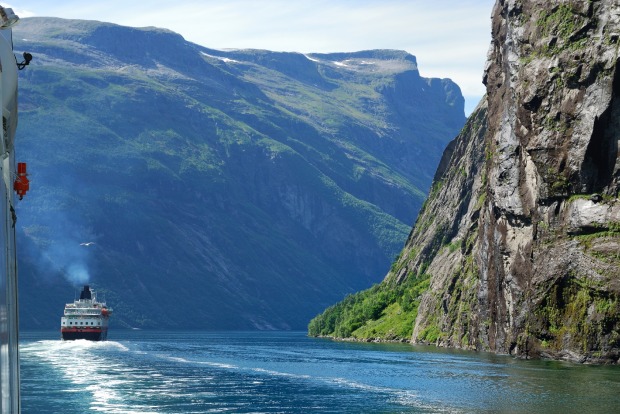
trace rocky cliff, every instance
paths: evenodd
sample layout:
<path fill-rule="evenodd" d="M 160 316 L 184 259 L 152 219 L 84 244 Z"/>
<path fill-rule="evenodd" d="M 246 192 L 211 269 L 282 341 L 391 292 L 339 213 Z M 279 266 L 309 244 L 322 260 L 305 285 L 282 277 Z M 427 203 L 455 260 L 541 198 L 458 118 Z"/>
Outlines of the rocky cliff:
<path fill-rule="evenodd" d="M 493 11 L 493 40 L 484 77 L 488 97 L 479 112 L 486 112 L 486 119 L 473 134 L 467 132 L 455 141 L 448 168 L 436 178 L 435 187 L 441 187 L 427 204 L 406 247 L 421 251 L 390 277 L 402 278 L 424 265 L 432 276 L 430 290 L 423 296 L 413 333 L 413 341 L 431 341 L 442 345 L 530 356 L 538 355 L 575 360 L 618 360 L 620 348 L 620 222 L 618 141 L 620 134 L 620 72 L 618 68 L 618 36 L 620 32 L 620 7 L 614 2 L 588 2 L 498 1 Z M 455 250 L 438 248 L 445 243 L 458 246 Z"/>
<path fill-rule="evenodd" d="M 385 289 L 408 291 L 402 287 L 429 280 L 426 292 L 418 296 L 412 340 L 444 346 L 507 353 L 523 357 L 546 357 L 586 362 L 618 362 L 620 351 L 620 162 L 617 150 L 620 136 L 620 70 L 619 66 L 620 4 L 606 1 L 571 1 L 499 0 L 492 12 L 492 42 L 484 75 L 487 94 L 459 136 L 447 148 L 436 175 L 431 193 L 401 254 L 382 284 Z M 375 314 L 377 321 L 388 313 Z M 403 308 L 406 301 L 394 299 Z"/>

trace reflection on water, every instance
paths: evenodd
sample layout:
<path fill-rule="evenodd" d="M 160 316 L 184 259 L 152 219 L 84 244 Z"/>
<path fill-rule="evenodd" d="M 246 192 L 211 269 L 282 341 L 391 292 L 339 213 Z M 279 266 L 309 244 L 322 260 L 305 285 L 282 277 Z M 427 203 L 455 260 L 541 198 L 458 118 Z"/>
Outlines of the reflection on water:
<path fill-rule="evenodd" d="M 108 342 L 98 343 L 83 341 L 63 342 L 56 339 L 57 333 L 26 332 L 22 334 L 21 352 L 22 366 L 22 413 L 82 413 L 92 411 L 114 413 L 198 413 L 221 412 L 248 413 L 292 413 L 305 412 L 362 413 L 478 412 L 567 413 L 616 412 L 620 406 L 620 367 L 587 366 L 551 361 L 525 361 L 491 354 L 456 351 L 404 344 L 366 344 L 337 342 L 308 338 L 301 332 L 168 332 L 116 331 Z"/>

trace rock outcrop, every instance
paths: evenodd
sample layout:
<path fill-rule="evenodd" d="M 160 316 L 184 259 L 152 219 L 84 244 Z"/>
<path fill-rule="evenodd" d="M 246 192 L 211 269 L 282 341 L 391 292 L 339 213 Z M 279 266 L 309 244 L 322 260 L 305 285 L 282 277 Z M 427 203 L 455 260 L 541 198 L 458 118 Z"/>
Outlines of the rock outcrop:
<path fill-rule="evenodd" d="M 620 160 L 617 149 L 620 137 L 620 70 L 619 66 L 620 6 L 616 1 L 584 1 L 498 0 L 492 13 L 492 41 L 484 76 L 487 94 L 457 139 L 446 150 L 429 197 L 399 259 L 384 283 L 399 283 L 423 273 L 431 275 L 430 288 L 422 297 L 413 332 L 413 342 L 430 342 L 443 346 L 507 353 L 523 357 L 545 357 L 584 362 L 618 362 L 620 349 Z"/>

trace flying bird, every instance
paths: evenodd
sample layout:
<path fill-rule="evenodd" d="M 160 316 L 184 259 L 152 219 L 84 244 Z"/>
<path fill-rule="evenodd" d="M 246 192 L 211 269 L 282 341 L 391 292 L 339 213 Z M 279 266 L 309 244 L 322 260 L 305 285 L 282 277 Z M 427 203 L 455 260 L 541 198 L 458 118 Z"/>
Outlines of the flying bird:
<path fill-rule="evenodd" d="M 94 242 L 84 242 L 79 244 L 82 246 L 89 246 L 95 244 Z"/>

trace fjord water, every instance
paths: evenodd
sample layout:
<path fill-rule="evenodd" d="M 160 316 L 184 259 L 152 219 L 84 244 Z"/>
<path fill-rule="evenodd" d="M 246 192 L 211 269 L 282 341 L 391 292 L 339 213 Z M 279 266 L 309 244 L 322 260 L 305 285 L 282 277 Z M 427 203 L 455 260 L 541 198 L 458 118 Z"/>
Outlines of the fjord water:
<path fill-rule="evenodd" d="M 513 412 L 528 413 L 611 413 L 620 410 L 620 367 L 588 366 L 549 361 L 526 361 L 484 353 L 462 352 L 399 344 L 362 344 L 307 338 L 303 332 L 174 332 L 114 331 L 107 342 L 60 341 L 56 332 L 21 332 L 22 413 L 79 413 L 94 412 L 117 413 L 477 413 Z"/>

